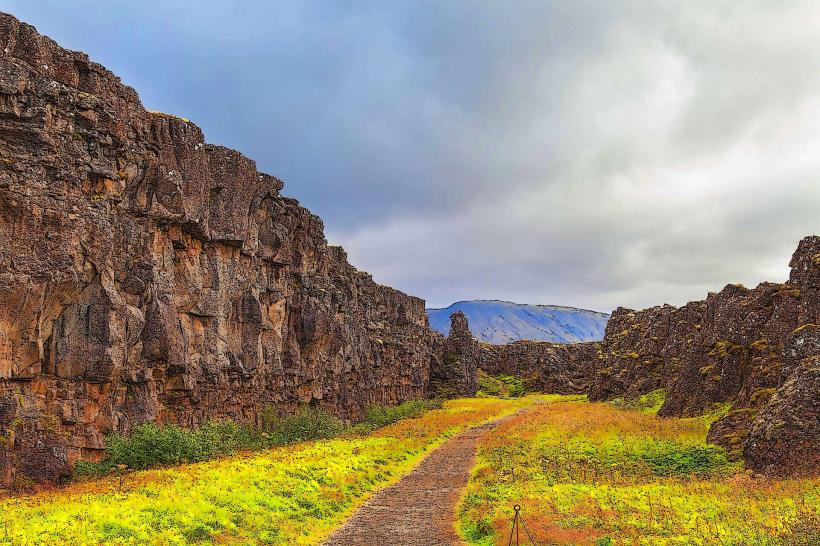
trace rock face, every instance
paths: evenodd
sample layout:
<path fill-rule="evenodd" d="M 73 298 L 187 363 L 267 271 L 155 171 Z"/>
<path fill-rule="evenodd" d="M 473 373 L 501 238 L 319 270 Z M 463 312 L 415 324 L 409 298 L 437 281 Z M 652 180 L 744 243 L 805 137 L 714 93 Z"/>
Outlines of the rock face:
<path fill-rule="evenodd" d="M 154 419 L 193 427 L 206 419 L 228 417 L 252 423 L 266 405 L 285 413 L 302 404 L 318 404 L 349 418 L 371 403 L 395 403 L 427 393 L 435 334 L 428 327 L 423 301 L 381 285 L 349 265 L 343 249 L 326 245 L 321 220 L 281 193 L 282 181 L 256 170 L 254 162 L 231 150 L 205 143 L 201 129 L 183 119 L 145 111 L 134 90 L 83 54 L 65 50 L 10 15 L 1 14 L 0 23 L 0 477 L 4 483 L 19 478 L 58 480 L 66 474 L 73 459 L 100 457 L 107 431 L 127 432 L 139 423 Z"/>
<path fill-rule="evenodd" d="M 736 284 L 679 308 L 666 305 L 638 311 L 620 308 L 609 317 L 603 342 L 564 345 L 527 341 L 482 347 L 479 367 L 487 372 L 512 374 L 524 379 L 530 389 L 560 393 L 588 393 L 591 400 L 605 400 L 623 396 L 629 398 L 664 388 L 667 394 L 660 416 L 693 416 L 728 406 L 728 412 L 712 425 L 707 439 L 743 456 L 750 468 L 772 474 L 820 474 L 820 385 L 818 381 L 820 357 L 820 236 L 803 239 L 790 262 L 792 270 L 788 283 L 764 283 L 751 290 Z"/>
<path fill-rule="evenodd" d="M 431 391 L 435 394 L 443 394 L 459 396 L 474 396 L 477 391 L 477 369 L 480 357 L 480 345 L 471 334 L 466 316 L 461 311 L 451 314 L 451 328 L 446 339 L 437 334 L 437 340 L 430 372 L 431 378 Z"/>
<path fill-rule="evenodd" d="M 750 467 L 775 475 L 804 475 L 816 474 L 820 464 L 820 393 L 820 356 L 804 360 L 791 374 L 753 421 L 744 448 L 744 457 Z"/>
<path fill-rule="evenodd" d="M 674 374 L 673 368 L 679 366 L 679 358 L 666 358 L 666 345 L 673 322 L 673 307 L 666 305 L 637 312 L 623 308 L 616 309 L 612 314 L 608 323 L 600 352 L 601 357 L 598 371 L 590 380 L 589 394 L 592 400 L 601 400 L 620 396 L 633 397 L 660 388 L 668 387 L 667 383 Z"/>
<path fill-rule="evenodd" d="M 792 269 L 789 284 L 799 287 L 798 321 L 801 325 L 786 338 L 783 354 L 783 362 L 778 383 L 779 387 L 767 405 L 754 417 L 743 449 L 744 458 L 750 467 L 776 475 L 808 475 L 820 473 L 820 237 L 808 237 L 801 242 L 790 264 Z"/>
<path fill-rule="evenodd" d="M 597 370 L 600 357 L 601 344 L 596 342 L 569 344 L 529 341 L 521 341 L 503 345 L 482 344 L 479 366 L 483 371 L 493 374 L 501 373 L 519 377 L 524 380 L 527 390 L 550 393 L 569 394 L 582 394 L 588 392 L 592 380 Z"/>
<path fill-rule="evenodd" d="M 603 359 L 590 391 L 590 399 L 607 399 L 617 396 L 636 396 L 658 388 L 665 388 L 668 396 L 659 412 L 660 416 L 691 416 L 701 414 L 723 404 L 731 406 L 728 413 L 713 424 L 708 439 L 744 456 L 752 469 L 793 473 L 799 468 L 814 474 L 820 472 L 816 458 L 808 457 L 807 453 L 820 450 L 817 433 L 818 406 L 817 357 L 820 353 L 820 251 L 820 236 L 803 239 L 793 257 L 789 282 L 781 284 L 764 283 L 753 289 L 731 285 L 699 302 L 692 302 L 680 308 L 666 306 L 637 311 L 617 309 L 610 319 L 602 346 Z"/>

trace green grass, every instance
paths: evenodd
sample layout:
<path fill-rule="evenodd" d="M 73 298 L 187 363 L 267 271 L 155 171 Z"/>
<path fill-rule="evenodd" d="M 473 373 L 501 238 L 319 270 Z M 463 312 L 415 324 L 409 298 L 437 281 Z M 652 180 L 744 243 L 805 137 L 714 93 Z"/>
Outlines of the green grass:
<path fill-rule="evenodd" d="M 397 481 L 417 464 L 420 459 L 445 440 L 467 428 L 509 414 L 534 402 L 530 398 L 509 400 L 488 398 L 445 401 L 442 407 L 380 428 L 366 435 L 343 434 L 333 439 L 309 441 L 197 463 L 159 468 L 76 482 L 59 489 L 31 495 L 0 497 L 0 546 L 40 545 L 107 545 L 116 546 L 213 544 L 306 546 L 319 544 L 376 491 Z M 385 422 L 382 416 L 373 425 Z"/>
<path fill-rule="evenodd" d="M 146 423 L 136 427 L 130 435 L 112 434 L 107 437 L 107 457 L 99 463 L 80 461 L 75 464 L 75 476 L 99 476 L 126 468 L 138 470 L 161 466 L 198 462 L 249 450 L 254 451 L 276 446 L 285 446 L 305 441 L 329 439 L 345 434 L 363 435 L 404 419 L 419 417 L 428 411 L 442 407 L 442 400 L 411 400 L 395 406 L 370 406 L 362 420 L 352 426 L 348 427 L 339 419 L 321 409 L 306 406 L 289 416 L 281 418 L 268 409 L 262 413 L 262 426 L 258 429 L 228 421 L 209 421 L 198 429 L 190 430 L 171 424 Z"/>
<path fill-rule="evenodd" d="M 664 402 L 666 393 L 664 389 L 658 389 L 634 398 L 625 399 L 624 397 L 618 397 L 608 402 L 619 409 L 638 411 L 645 414 L 656 414 Z"/>
<path fill-rule="evenodd" d="M 722 448 L 705 442 L 710 421 L 726 409 L 722 406 L 706 417 L 679 419 L 649 415 L 650 400 L 637 401 L 638 410 L 624 410 L 607 403 L 589 403 L 566 399 L 534 406 L 525 413 L 514 417 L 479 439 L 478 459 L 458 512 L 458 529 L 467 543 L 474 546 L 506 545 L 515 503 L 523 506 L 521 513 L 539 544 L 582 545 L 722 545 L 726 546 L 820 544 L 820 480 L 815 478 L 793 479 L 768 479 L 745 473 L 741 463 L 730 459 Z"/>
<path fill-rule="evenodd" d="M 477 371 L 478 388 L 479 386 L 478 396 L 495 396 L 511 398 L 519 397 L 526 394 L 526 389 L 522 379 L 512 376 L 504 374 L 489 374 L 480 369 Z"/>
<path fill-rule="evenodd" d="M 369 407 L 363 419 L 350 428 L 350 432 L 360 434 L 364 434 L 395 423 L 403 419 L 419 417 L 429 410 L 442 408 L 443 399 L 437 399 L 428 400 L 411 400 L 395 406 L 382 406 L 376 405 Z"/>

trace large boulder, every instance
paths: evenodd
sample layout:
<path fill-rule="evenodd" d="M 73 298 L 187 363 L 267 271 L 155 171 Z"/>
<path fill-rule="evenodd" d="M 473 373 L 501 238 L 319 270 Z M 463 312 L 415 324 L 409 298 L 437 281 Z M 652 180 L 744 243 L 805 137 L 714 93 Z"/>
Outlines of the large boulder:
<path fill-rule="evenodd" d="M 817 475 L 820 471 L 820 355 L 803 361 L 777 391 L 769 402 L 757 415 L 751 425 L 744 449 L 744 457 L 749 468 L 772 475 Z"/>

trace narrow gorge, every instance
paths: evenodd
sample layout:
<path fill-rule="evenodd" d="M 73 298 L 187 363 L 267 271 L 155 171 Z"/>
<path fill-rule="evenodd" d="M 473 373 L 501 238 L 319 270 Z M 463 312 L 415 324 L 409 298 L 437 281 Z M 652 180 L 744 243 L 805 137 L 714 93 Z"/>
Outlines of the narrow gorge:
<path fill-rule="evenodd" d="M 807 237 L 795 252 L 789 282 L 750 289 L 735 285 L 679 308 L 664 306 L 638 311 L 617 308 L 608 322 L 604 341 L 569 344 L 521 341 L 504 345 L 481 344 L 471 336 L 464 314 L 454 313 L 448 338 L 430 328 L 423 300 L 379 284 L 349 263 L 344 249 L 328 245 L 319 218 L 282 193 L 283 181 L 257 170 L 255 163 L 234 150 L 206 143 L 202 131 L 188 120 L 145 110 L 136 92 L 82 53 L 66 50 L 9 14 L 0 17 L 0 484 L 24 480 L 58 482 L 69 476 L 75 461 L 102 459 L 108 432 L 126 433 L 148 420 L 195 427 L 213 418 L 256 424 L 268 408 L 283 416 L 304 405 L 319 406 L 343 418 L 356 419 L 370 404 L 389 404 L 436 395 L 475 395 L 477 370 L 521 376 L 533 391 L 588 394 L 591 400 L 634 397 L 664 388 L 667 395 L 660 416 L 693 416 L 727 403 L 732 408 L 712 426 L 710 440 L 743 457 L 751 469 L 772 474 L 818 473 L 820 446 L 820 237 Z"/>

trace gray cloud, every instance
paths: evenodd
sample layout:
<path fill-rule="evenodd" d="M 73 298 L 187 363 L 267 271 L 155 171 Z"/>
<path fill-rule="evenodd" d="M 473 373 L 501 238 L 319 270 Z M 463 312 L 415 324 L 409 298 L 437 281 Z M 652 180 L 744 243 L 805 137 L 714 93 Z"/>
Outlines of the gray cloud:
<path fill-rule="evenodd" d="M 69 47 L 86 51 L 139 90 L 147 107 L 190 117 L 203 127 L 209 140 L 237 148 L 286 181 L 286 191 L 323 217 L 331 241 L 346 246 L 353 262 L 382 281 L 441 305 L 463 298 L 499 298 L 532 303 L 569 304 L 601 309 L 685 302 L 730 283 L 785 279 L 789 255 L 801 236 L 819 231 L 820 185 L 820 6 L 815 2 L 538 1 L 356 2 L 85 2 L 0 1 L 0 5 Z"/>

